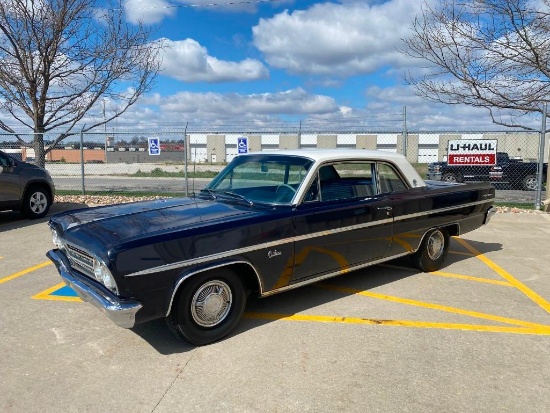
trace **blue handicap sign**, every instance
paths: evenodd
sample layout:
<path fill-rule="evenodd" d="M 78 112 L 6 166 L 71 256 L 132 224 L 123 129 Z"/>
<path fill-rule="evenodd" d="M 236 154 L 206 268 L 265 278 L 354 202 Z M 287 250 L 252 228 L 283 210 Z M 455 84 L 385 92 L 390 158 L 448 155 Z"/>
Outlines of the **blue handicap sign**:
<path fill-rule="evenodd" d="M 244 154 L 248 153 L 248 142 L 247 137 L 239 137 L 237 141 L 238 154 Z"/>
<path fill-rule="evenodd" d="M 158 138 L 148 138 L 148 143 L 149 155 L 160 155 L 160 139 Z"/>

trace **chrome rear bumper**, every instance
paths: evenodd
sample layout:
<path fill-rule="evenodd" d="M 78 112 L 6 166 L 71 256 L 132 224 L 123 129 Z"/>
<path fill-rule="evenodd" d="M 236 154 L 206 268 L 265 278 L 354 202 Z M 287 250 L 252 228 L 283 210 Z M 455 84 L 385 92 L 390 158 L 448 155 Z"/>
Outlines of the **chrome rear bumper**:
<path fill-rule="evenodd" d="M 487 211 L 485 217 L 484 224 L 487 224 L 490 220 L 497 212 L 497 208 L 493 206 Z"/>
<path fill-rule="evenodd" d="M 70 266 L 64 255 L 58 250 L 50 250 L 46 255 L 55 265 L 64 282 L 75 291 L 82 300 L 90 303 L 101 310 L 117 325 L 124 328 L 132 328 L 135 324 L 135 314 L 143 307 L 140 302 L 133 300 L 124 300 L 109 292 L 101 290 L 85 277 L 72 271 Z"/>

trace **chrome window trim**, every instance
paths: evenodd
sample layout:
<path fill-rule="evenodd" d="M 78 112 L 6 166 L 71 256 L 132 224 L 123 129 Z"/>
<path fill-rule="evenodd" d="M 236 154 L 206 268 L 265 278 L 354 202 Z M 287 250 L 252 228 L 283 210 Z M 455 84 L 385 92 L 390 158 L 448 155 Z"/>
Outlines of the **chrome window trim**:
<path fill-rule="evenodd" d="M 489 200 L 483 200 L 457 206 L 442 208 L 436 210 L 432 210 L 374 221 L 363 224 L 349 226 L 331 230 L 320 231 L 315 233 L 286 238 L 284 239 L 251 246 L 231 250 L 205 256 L 154 267 L 125 275 L 125 277 L 132 277 L 151 274 L 159 272 L 183 268 L 229 257 L 259 250 L 266 248 L 270 248 L 285 244 L 329 235 L 391 223 L 395 221 L 401 221 L 434 214 L 486 203 Z"/>

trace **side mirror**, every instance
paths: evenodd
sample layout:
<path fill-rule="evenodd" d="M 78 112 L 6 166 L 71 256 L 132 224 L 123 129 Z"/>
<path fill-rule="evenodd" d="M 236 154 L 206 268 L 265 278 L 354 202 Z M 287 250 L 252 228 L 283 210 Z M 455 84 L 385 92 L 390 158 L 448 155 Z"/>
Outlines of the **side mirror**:
<path fill-rule="evenodd" d="M 11 168 L 16 166 L 17 164 L 15 160 L 11 158 L 8 158 L 8 167 L 10 167 Z"/>

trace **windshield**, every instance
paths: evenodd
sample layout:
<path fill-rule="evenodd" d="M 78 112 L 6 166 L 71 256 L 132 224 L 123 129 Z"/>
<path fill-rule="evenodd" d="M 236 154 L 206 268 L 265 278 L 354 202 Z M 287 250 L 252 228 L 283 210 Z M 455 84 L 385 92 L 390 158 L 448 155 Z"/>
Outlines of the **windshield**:
<path fill-rule="evenodd" d="M 296 156 L 274 155 L 260 154 L 236 157 L 204 190 L 212 195 L 223 194 L 244 199 L 251 202 L 260 202 L 280 204 L 290 204 L 313 162 L 309 159 Z"/>

